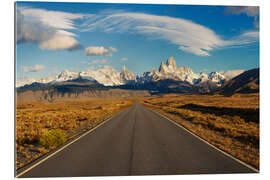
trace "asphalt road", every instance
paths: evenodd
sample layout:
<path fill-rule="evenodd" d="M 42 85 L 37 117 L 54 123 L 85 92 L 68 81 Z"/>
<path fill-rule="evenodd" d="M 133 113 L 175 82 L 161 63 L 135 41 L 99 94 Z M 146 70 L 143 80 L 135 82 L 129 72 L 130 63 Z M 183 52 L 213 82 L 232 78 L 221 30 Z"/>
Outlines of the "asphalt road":
<path fill-rule="evenodd" d="M 129 175 L 157 175 L 180 174 L 185 174 L 226 173 L 250 173 L 254 172 L 253 170 L 222 153 L 156 113 L 138 103 L 120 113 L 99 127 L 39 164 L 19 177 L 56 177 L 97 176 L 118 175 L 116 176 Z"/>

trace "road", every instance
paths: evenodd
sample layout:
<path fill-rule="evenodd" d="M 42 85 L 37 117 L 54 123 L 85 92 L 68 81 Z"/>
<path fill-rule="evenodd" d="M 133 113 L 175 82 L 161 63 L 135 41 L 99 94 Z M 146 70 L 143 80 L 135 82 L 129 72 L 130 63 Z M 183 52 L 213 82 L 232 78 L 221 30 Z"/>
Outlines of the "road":
<path fill-rule="evenodd" d="M 112 118 L 102 125 L 94 130 L 50 157 L 30 170 L 19 172 L 19 177 L 56 177 L 97 176 L 118 175 L 116 176 L 129 175 L 157 175 L 180 174 L 186 174 L 225 173 L 251 173 L 255 171 L 251 169 L 217 150 L 188 132 L 177 126 L 165 118 L 136 102 L 132 107 L 128 108 Z"/>

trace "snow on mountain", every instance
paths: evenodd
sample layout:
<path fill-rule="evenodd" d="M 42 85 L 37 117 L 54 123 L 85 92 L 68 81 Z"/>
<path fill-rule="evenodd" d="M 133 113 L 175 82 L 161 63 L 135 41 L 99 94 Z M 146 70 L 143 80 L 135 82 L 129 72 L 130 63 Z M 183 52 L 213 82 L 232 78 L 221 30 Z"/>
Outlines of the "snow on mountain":
<path fill-rule="evenodd" d="M 208 80 L 209 80 L 208 74 L 207 74 L 203 72 L 201 72 L 198 76 L 198 78 L 193 80 L 194 84 L 202 83 Z"/>
<path fill-rule="evenodd" d="M 198 74 L 194 73 L 192 69 L 183 66 L 179 67 L 177 66 L 174 57 L 167 58 L 166 64 L 162 61 L 158 69 L 156 71 L 153 67 L 151 71 L 144 72 L 142 76 L 136 76 L 124 66 L 123 67 L 121 72 L 116 71 L 116 70 L 109 66 L 104 66 L 103 68 L 95 70 L 91 69 L 83 71 L 78 72 L 78 73 L 65 70 L 60 73 L 54 78 L 47 78 L 33 79 L 33 78 L 23 81 L 16 81 L 16 87 L 18 87 L 35 82 L 44 83 L 51 83 L 68 81 L 73 79 L 80 78 L 92 81 L 97 81 L 97 82 L 106 86 L 115 86 L 119 85 L 139 83 L 150 82 L 156 82 L 160 80 L 169 79 L 176 81 L 180 81 L 187 82 L 192 85 L 203 83 L 209 81 L 216 84 L 217 86 L 221 86 L 225 81 L 234 77 L 245 71 L 239 70 L 228 71 L 225 73 L 215 72 L 211 72 L 209 75 L 203 72 Z"/>
<path fill-rule="evenodd" d="M 226 79 L 224 75 L 218 72 L 211 72 L 209 75 L 209 80 L 211 80 L 211 81 L 216 83 L 216 85 L 220 86 L 224 83 Z"/>
<path fill-rule="evenodd" d="M 125 67 L 125 66 L 124 64 L 122 71 L 120 73 L 120 80 L 122 84 L 126 84 L 135 83 L 136 81 L 136 76 L 130 71 Z"/>
<path fill-rule="evenodd" d="M 100 83 L 106 86 L 112 86 L 124 84 L 121 82 L 120 73 L 116 71 L 116 70 L 109 66 L 104 66 L 104 68 L 96 70 L 92 70 L 84 71 L 80 72 L 80 77 L 84 79 L 93 79 Z"/>
<path fill-rule="evenodd" d="M 192 69 L 183 66 L 179 67 L 177 67 L 176 63 L 173 57 L 171 57 L 167 60 L 166 64 L 162 61 L 160 65 L 158 70 L 151 69 L 153 71 L 145 72 L 143 75 L 139 80 L 139 82 L 156 81 L 163 79 L 171 79 L 177 81 L 182 81 L 187 82 L 192 85 L 203 83 L 207 81 L 211 81 L 217 85 L 217 86 L 221 86 L 225 81 L 226 80 L 226 76 L 222 74 L 217 72 L 213 72 L 209 74 L 209 75 L 203 72 L 199 74 L 194 73 Z"/>
<path fill-rule="evenodd" d="M 78 73 L 72 72 L 67 71 L 69 70 L 65 70 L 63 71 L 56 77 L 55 81 L 57 82 L 61 82 L 71 80 L 77 78 L 78 78 Z"/>
<path fill-rule="evenodd" d="M 166 64 L 162 61 L 159 67 L 159 68 L 160 69 L 155 71 L 153 68 L 151 72 L 147 72 L 143 74 L 143 77 L 145 77 L 145 80 L 148 81 L 150 80 L 155 81 L 163 79 L 172 79 L 178 81 L 185 81 L 191 84 L 193 84 L 195 79 L 198 78 L 198 75 L 193 72 L 192 69 L 184 67 L 185 66 L 179 67 L 177 67 L 176 63 L 173 57 L 171 57 L 167 60 Z"/>
<path fill-rule="evenodd" d="M 29 85 L 35 82 L 42 83 L 48 83 L 52 82 L 55 78 L 49 77 L 45 77 L 47 78 L 38 78 L 40 79 L 30 78 L 28 79 L 23 81 L 17 80 L 16 83 L 16 87 L 20 87 L 25 85 Z"/>

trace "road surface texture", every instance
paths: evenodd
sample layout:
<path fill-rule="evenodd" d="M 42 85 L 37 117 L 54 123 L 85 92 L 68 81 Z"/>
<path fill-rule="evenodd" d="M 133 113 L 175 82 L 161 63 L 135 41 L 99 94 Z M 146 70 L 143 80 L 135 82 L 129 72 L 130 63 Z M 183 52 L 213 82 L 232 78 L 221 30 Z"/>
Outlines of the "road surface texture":
<path fill-rule="evenodd" d="M 118 175 L 116 176 L 131 175 L 153 175 L 186 174 L 225 173 L 251 173 L 255 171 L 224 154 L 189 133 L 158 114 L 136 102 L 133 106 L 121 112 L 99 127 L 39 164 L 30 170 L 24 172 L 20 172 L 18 177 L 56 177 L 97 176 Z"/>

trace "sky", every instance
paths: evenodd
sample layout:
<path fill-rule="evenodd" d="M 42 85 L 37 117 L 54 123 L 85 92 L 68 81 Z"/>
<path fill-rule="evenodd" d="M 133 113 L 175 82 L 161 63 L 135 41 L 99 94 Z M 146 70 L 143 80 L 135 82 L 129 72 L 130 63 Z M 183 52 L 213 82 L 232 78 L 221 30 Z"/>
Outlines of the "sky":
<path fill-rule="evenodd" d="M 24 80 L 30 78 L 52 77 L 64 70 L 76 72 L 89 69 L 97 69 L 108 65 L 120 72 L 124 64 L 134 74 L 139 75 L 154 68 L 158 68 L 161 62 L 173 56 L 177 65 L 192 68 L 195 73 L 204 72 L 208 73 L 213 71 L 224 72 L 235 70 L 246 70 L 259 67 L 259 7 L 249 6 L 226 6 L 180 5 L 114 4 L 93 3 L 33 2 L 16 2 L 16 64 L 17 80 Z"/>

